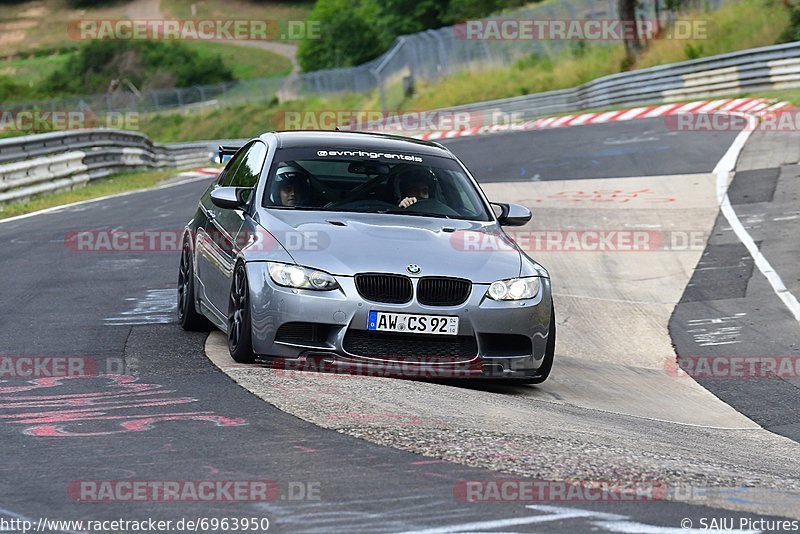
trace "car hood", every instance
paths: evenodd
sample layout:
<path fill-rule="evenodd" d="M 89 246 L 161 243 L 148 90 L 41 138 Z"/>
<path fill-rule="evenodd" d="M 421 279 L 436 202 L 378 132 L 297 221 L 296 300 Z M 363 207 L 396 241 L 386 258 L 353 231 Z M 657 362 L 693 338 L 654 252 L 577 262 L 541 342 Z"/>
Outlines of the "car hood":
<path fill-rule="evenodd" d="M 521 255 L 515 244 L 509 240 L 495 222 L 478 222 L 403 215 L 292 211 L 275 210 L 268 213 L 261 212 L 258 222 L 276 238 L 298 264 L 323 270 L 332 274 L 349 276 L 366 272 L 384 272 L 418 276 L 448 276 L 465 278 L 477 283 L 490 283 L 496 280 L 518 276 L 521 268 Z M 420 270 L 416 275 L 407 269 L 411 264 L 419 266 Z"/>

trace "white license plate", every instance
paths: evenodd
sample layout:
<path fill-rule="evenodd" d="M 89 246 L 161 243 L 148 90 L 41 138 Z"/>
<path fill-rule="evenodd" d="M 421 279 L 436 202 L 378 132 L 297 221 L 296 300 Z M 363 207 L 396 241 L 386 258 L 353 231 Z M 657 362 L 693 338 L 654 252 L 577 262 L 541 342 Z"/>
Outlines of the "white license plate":
<path fill-rule="evenodd" d="M 367 330 L 428 334 L 451 335 L 458 335 L 459 317 L 413 314 L 403 314 L 373 311 L 369 311 Z"/>

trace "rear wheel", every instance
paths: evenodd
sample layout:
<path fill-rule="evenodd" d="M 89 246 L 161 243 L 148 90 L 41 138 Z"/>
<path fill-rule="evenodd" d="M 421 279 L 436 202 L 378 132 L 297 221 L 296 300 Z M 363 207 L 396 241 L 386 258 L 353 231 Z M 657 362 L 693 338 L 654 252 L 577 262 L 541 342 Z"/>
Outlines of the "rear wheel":
<path fill-rule="evenodd" d="M 211 323 L 201 314 L 196 311 L 195 303 L 193 259 L 190 241 L 184 241 L 179 269 L 178 284 L 178 315 L 179 322 L 183 329 L 189 331 L 209 331 L 212 327 Z"/>
<path fill-rule="evenodd" d="M 230 297 L 228 325 L 228 345 L 231 356 L 237 363 L 253 363 L 255 359 L 252 344 L 252 330 L 249 299 L 249 287 L 246 270 L 243 263 L 239 263 L 235 268 Z"/>

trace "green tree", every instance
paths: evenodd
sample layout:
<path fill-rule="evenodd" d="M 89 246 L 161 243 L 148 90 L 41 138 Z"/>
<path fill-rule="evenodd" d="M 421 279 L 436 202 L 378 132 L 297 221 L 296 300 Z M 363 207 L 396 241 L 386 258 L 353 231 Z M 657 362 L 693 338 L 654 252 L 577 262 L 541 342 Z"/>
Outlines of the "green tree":
<path fill-rule="evenodd" d="M 449 0 L 448 6 L 444 17 L 444 21 L 449 24 L 454 24 L 465 20 L 485 17 L 493 13 L 496 13 L 502 10 L 521 6 L 528 2 L 525 0 Z"/>
<path fill-rule="evenodd" d="M 379 9 L 378 14 L 378 23 L 381 30 L 387 34 L 394 37 L 419 32 L 428 29 L 440 27 L 444 24 L 443 19 L 444 12 L 448 6 L 448 0 L 375 0 Z"/>
<path fill-rule="evenodd" d="M 319 39 L 304 39 L 298 47 L 298 59 L 301 67 L 306 71 L 355 65 L 368 60 L 382 53 L 386 46 L 378 32 L 375 23 L 377 16 L 377 5 L 370 0 L 366 1 L 356 0 L 318 0 L 309 16 L 309 20 L 319 21 L 320 26 Z"/>
<path fill-rule="evenodd" d="M 619 20 L 625 25 L 631 25 L 633 35 L 627 36 L 624 40 L 624 44 L 626 55 L 623 66 L 625 68 L 629 67 L 634 64 L 642 50 L 642 46 L 635 23 L 637 19 L 636 16 L 637 0 L 618 0 L 617 4 L 618 6 Z"/>

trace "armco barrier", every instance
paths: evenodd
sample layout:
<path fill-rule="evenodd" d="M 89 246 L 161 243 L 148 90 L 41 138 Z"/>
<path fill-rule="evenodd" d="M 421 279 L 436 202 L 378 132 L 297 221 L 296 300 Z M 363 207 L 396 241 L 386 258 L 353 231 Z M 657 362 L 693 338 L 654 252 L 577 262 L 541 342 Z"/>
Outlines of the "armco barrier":
<path fill-rule="evenodd" d="M 520 118 L 526 120 L 553 114 L 626 105 L 653 103 L 668 103 L 693 100 L 700 98 L 800 87 L 800 42 L 785 44 L 746 50 L 694 60 L 643 69 L 602 77 L 575 88 L 547 92 L 445 108 L 444 111 L 491 112 L 515 113 Z"/>
<path fill-rule="evenodd" d="M 88 129 L 18 137 L 0 140 L 0 203 L 25 199 L 37 194 L 75 188 L 84 185 L 89 181 L 121 171 L 138 169 L 183 168 L 207 164 L 212 150 L 208 142 L 184 143 L 169 145 L 154 145 L 148 137 L 140 133 L 120 130 Z"/>

